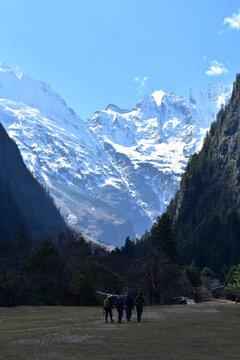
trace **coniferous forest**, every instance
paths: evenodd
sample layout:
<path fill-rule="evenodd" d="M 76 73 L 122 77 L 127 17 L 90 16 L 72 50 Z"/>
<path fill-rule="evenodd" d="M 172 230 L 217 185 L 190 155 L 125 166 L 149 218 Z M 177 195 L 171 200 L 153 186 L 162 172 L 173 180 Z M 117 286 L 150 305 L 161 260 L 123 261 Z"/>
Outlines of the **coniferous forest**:
<path fill-rule="evenodd" d="M 175 239 L 170 227 L 169 217 L 165 214 L 154 226 L 152 232 L 146 233 L 142 239 L 135 242 L 127 238 L 124 246 L 110 252 L 101 247 L 85 242 L 81 235 L 73 232 L 68 234 L 64 233 L 60 234 L 56 237 L 46 237 L 37 243 L 33 242 L 24 225 L 20 226 L 12 242 L 1 243 L 0 272 L 0 277 L 0 306 L 13 306 L 23 304 L 42 305 L 95 305 L 101 303 L 102 299 L 95 291 L 100 290 L 118 294 L 122 293 L 143 291 L 149 303 L 170 302 L 173 297 L 181 295 L 183 290 L 189 291 L 190 287 L 183 274 L 180 270 L 179 258 L 176 249 Z M 157 237 L 162 234 L 162 241 Z"/>

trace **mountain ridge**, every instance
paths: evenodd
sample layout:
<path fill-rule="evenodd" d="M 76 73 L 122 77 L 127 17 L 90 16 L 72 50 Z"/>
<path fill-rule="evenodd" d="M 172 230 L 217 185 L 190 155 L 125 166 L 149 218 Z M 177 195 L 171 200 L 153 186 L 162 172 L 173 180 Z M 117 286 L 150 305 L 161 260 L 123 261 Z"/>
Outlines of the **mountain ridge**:
<path fill-rule="evenodd" d="M 46 90 L 43 83 L 22 75 L 20 79 L 12 70 L 2 69 L 0 65 L 0 120 L 9 134 L 16 142 L 28 167 L 44 186 L 48 188 L 67 221 L 89 237 L 99 241 L 118 245 L 122 244 L 128 235 L 132 238 L 150 228 L 156 217 L 164 210 L 177 190 L 181 175 L 191 154 L 200 148 L 207 128 L 201 128 L 199 124 L 204 114 L 208 119 L 209 125 L 214 120 L 219 96 L 230 94 L 231 87 L 214 85 L 212 91 L 200 92 L 202 97 L 192 96 L 194 103 L 179 96 L 158 91 L 158 104 L 151 93 L 130 110 L 121 109 L 111 104 L 103 111 L 98 111 L 89 119 L 84 121 L 70 109 L 50 87 Z M 200 103 L 205 103 L 205 113 L 201 114 L 198 110 Z M 37 97 L 34 90 L 29 98 L 30 87 L 37 88 Z M 15 88 L 11 94 L 13 83 Z"/>

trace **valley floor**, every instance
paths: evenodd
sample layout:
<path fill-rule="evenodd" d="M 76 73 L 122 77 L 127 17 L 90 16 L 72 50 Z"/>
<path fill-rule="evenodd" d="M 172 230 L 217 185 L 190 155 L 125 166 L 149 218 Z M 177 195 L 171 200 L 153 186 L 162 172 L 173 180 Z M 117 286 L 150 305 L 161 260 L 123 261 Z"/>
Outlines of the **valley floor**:
<path fill-rule="evenodd" d="M 239 359 L 240 349 L 240 336 L 239 332 L 240 306 L 230 302 L 219 301 L 192 305 L 155 306 L 144 308 L 142 323 L 137 323 L 135 311 L 131 322 L 127 323 L 125 319 L 121 325 L 116 322 L 117 318 L 116 311 L 114 310 L 115 322 L 105 324 L 101 307 L 32 307 L 0 308 L 0 360 L 72 360 L 85 359 L 97 360 L 159 359 L 170 360 L 177 359 L 192 360 Z"/>

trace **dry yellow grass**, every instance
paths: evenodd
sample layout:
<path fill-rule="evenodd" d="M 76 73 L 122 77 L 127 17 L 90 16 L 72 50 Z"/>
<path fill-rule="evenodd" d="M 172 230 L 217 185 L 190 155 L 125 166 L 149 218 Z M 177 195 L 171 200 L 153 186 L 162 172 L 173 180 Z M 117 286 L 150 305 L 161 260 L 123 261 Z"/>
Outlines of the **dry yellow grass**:
<path fill-rule="evenodd" d="M 240 350 L 239 333 L 240 305 L 227 302 L 210 302 L 194 305 L 160 306 L 151 306 L 144 309 L 142 323 L 137 323 L 135 313 L 130 324 L 124 320 L 121 325 L 116 322 L 105 324 L 104 322 L 101 308 L 95 307 L 34 307 L 0 308 L 0 360 L 73 360 L 82 359 L 86 360 L 131 359 L 159 359 L 170 360 L 174 359 L 189 360 L 222 360 L 239 359 Z"/>

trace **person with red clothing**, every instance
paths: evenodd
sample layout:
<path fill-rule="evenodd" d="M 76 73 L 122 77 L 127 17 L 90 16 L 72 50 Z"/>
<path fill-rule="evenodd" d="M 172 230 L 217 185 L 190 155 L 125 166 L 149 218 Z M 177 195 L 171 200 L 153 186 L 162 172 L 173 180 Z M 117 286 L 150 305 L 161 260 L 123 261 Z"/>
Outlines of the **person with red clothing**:
<path fill-rule="evenodd" d="M 123 296 L 119 296 L 116 302 L 116 306 L 118 313 L 118 322 L 121 323 L 124 309 L 125 309 L 125 302 Z"/>

